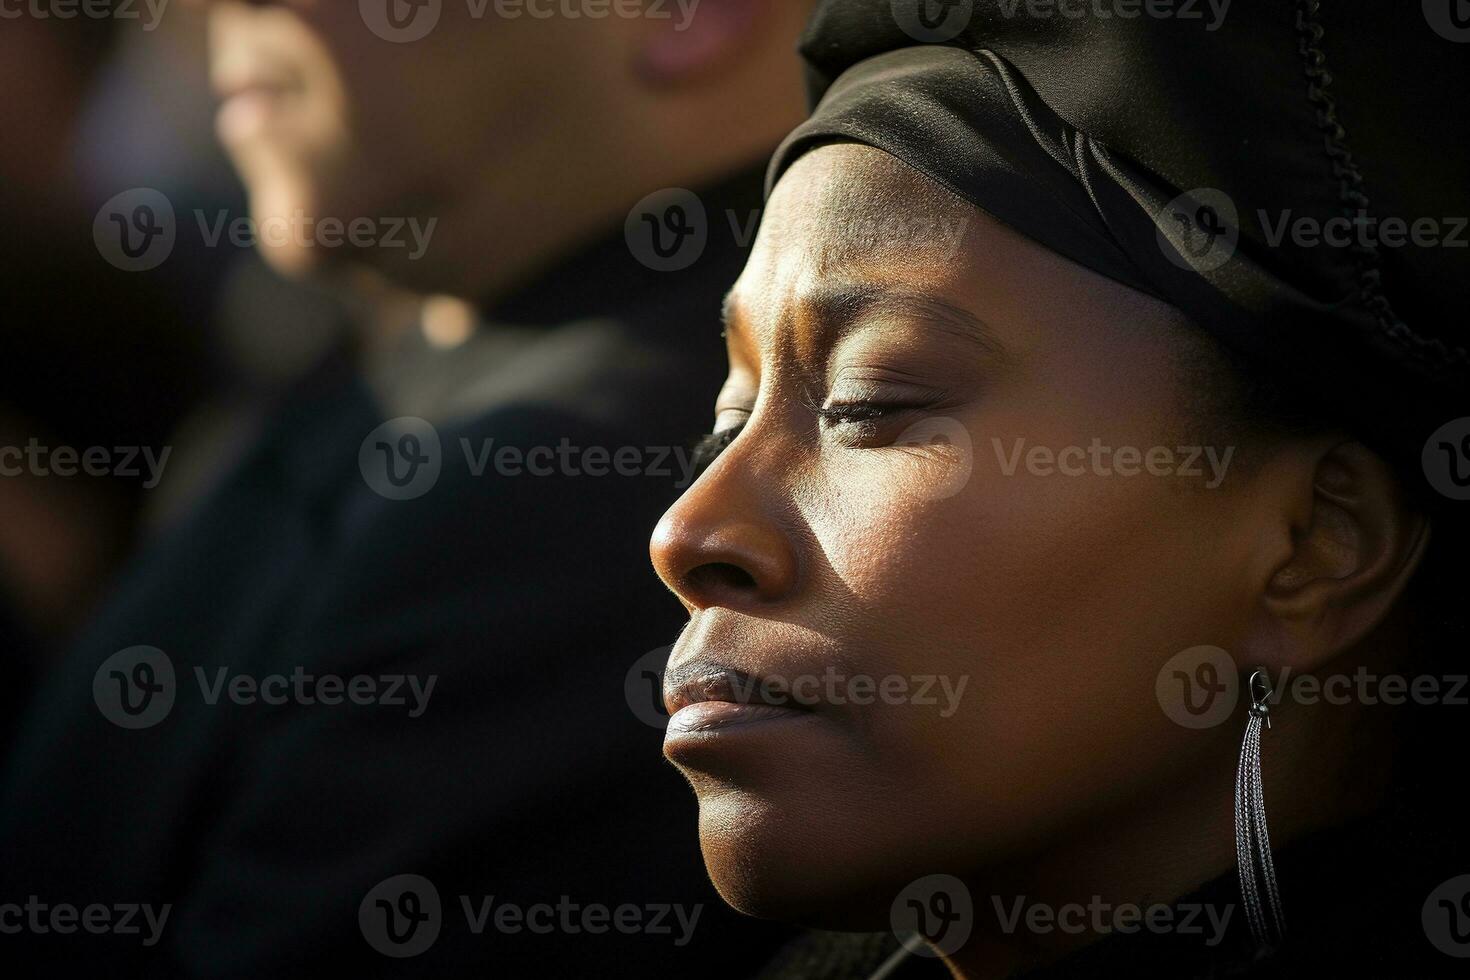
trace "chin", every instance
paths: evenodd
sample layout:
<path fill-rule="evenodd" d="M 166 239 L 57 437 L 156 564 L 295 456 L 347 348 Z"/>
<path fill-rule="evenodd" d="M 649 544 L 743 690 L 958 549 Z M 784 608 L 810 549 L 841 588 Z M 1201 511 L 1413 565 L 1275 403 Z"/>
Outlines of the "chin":
<path fill-rule="evenodd" d="M 895 865 L 903 853 L 875 844 L 867 823 L 842 819 L 844 809 L 856 816 L 863 808 L 835 801 L 784 800 L 725 786 L 698 788 L 700 845 L 710 879 L 724 902 L 745 915 L 823 929 L 875 931 L 889 929 L 888 904 L 909 879 Z"/>

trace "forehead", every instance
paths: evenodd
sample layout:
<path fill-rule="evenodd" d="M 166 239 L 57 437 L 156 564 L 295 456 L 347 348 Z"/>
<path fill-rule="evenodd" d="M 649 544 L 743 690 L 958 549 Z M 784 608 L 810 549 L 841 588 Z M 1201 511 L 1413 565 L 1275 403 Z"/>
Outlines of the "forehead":
<path fill-rule="evenodd" d="M 1036 351 L 1061 345 L 1092 349 L 1142 340 L 1154 345 L 1195 332 L 1181 313 L 1161 301 L 1102 276 L 1029 240 L 887 153 L 857 144 L 831 144 L 806 153 L 787 170 L 771 195 L 749 263 L 726 302 L 731 351 L 754 363 L 783 346 L 800 355 L 832 335 L 822 321 L 844 319 L 844 313 L 893 311 L 898 318 L 970 328 L 978 322 L 996 346 L 1013 352 Z M 898 303 L 871 302 L 874 295 L 897 296 Z"/>
<path fill-rule="evenodd" d="M 964 264 L 963 251 L 979 214 L 973 207 L 882 151 L 855 144 L 831 144 L 806 153 L 785 172 L 768 201 L 749 263 L 727 299 L 727 320 L 739 332 L 783 319 L 783 315 L 811 307 L 815 298 L 888 287 L 914 292 L 938 289 Z"/>
<path fill-rule="evenodd" d="M 953 230 L 969 222 L 973 207 L 885 152 L 859 144 L 838 143 L 820 147 L 803 155 L 783 175 L 768 202 L 756 247 L 756 259 L 794 250 L 804 252 L 816 262 L 827 265 L 900 259 L 911 262 L 953 255 Z"/>

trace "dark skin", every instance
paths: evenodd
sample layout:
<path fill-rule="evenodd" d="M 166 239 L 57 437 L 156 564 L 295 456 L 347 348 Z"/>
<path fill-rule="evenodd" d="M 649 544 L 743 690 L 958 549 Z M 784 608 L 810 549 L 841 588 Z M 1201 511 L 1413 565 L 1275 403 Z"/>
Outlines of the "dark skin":
<path fill-rule="evenodd" d="M 1216 488 L 1183 476 L 1003 472 L 992 444 L 1154 446 L 1209 443 L 1188 369 L 1200 337 L 1177 310 L 1053 255 L 876 149 L 838 144 L 809 152 L 784 175 L 773 196 L 751 260 L 729 299 L 729 378 L 718 399 L 716 429 L 740 432 L 658 525 L 650 549 L 657 571 L 691 613 L 668 672 L 682 679 L 713 665 L 761 676 L 819 675 L 833 664 L 846 675 L 969 678 L 953 713 L 920 703 L 839 704 L 821 696 L 803 710 L 724 727 L 672 726 L 664 750 L 697 790 L 705 864 L 724 899 L 746 913 L 841 929 L 887 929 L 891 902 L 913 879 L 940 871 L 961 877 L 976 900 L 976 937 L 947 959 L 956 976 L 995 976 L 1099 937 L 990 930 L 990 896 L 1026 896 L 1033 902 L 1153 902 L 1178 896 L 1235 866 L 1231 795 L 1245 708 L 1217 727 L 1191 731 L 1168 719 L 1153 692 L 1161 667 L 1178 652 L 1205 643 L 1226 649 L 1239 665 L 1328 674 L 1391 665 L 1402 642 L 1392 610 L 1425 547 L 1428 523 L 1410 509 L 1389 466 L 1341 431 L 1296 437 L 1239 431 L 1234 462 Z M 1382 723 L 1356 706 L 1283 705 L 1263 749 L 1273 843 L 1345 818 L 1380 794 L 1386 757 L 1362 752 Z M 913 445 L 903 434 L 939 418 L 961 425 L 974 445 Z M 905 214 L 931 230 L 904 237 L 859 234 L 865 215 Z"/>

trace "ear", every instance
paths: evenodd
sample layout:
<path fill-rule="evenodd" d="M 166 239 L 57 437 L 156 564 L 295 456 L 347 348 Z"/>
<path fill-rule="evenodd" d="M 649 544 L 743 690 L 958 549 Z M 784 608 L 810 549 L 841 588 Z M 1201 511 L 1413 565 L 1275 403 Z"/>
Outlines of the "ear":
<path fill-rule="evenodd" d="M 1410 508 L 1397 478 L 1387 463 L 1359 442 L 1323 442 L 1287 451 L 1296 475 L 1275 483 L 1285 491 L 1286 511 L 1279 543 L 1261 598 L 1258 636 L 1264 663 L 1276 669 L 1289 665 L 1297 672 L 1315 670 L 1359 642 L 1384 620 L 1423 556 L 1429 529 L 1427 518 Z"/>
<path fill-rule="evenodd" d="M 642 21 L 646 25 L 639 42 L 635 66 L 638 77 L 647 84 L 662 88 L 695 83 L 733 63 L 768 30 L 776 19 L 773 4 L 793 0 L 667 0 L 661 4 L 650 6 Z"/>

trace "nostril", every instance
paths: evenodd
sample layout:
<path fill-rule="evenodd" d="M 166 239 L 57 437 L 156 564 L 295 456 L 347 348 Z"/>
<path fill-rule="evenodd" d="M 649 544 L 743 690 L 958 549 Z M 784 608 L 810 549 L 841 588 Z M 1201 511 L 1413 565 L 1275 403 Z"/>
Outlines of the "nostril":
<path fill-rule="evenodd" d="M 685 584 L 691 594 L 708 596 L 735 593 L 748 593 L 756 591 L 757 583 L 753 576 L 740 566 L 725 562 L 713 562 L 700 565 L 685 575 Z"/>

